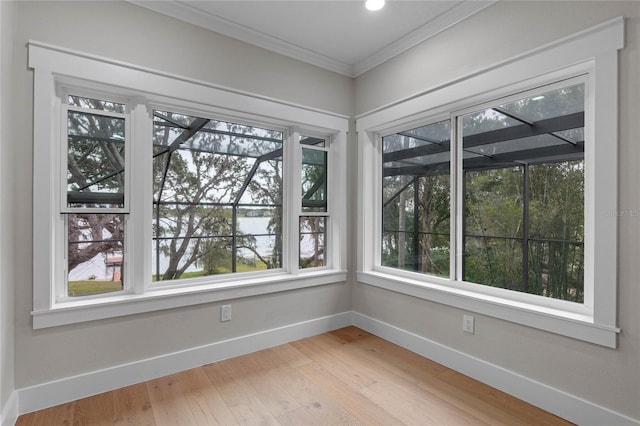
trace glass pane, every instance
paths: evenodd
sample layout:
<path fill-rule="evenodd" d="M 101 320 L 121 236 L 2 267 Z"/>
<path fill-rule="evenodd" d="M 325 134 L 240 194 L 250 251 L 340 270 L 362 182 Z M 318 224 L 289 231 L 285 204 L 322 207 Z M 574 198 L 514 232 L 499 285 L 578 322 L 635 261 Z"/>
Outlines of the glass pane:
<path fill-rule="evenodd" d="M 194 117 L 182 114 L 160 111 L 154 111 L 154 147 L 162 146 L 166 148 L 158 152 L 166 151 L 168 147 L 176 141 L 182 149 L 227 155 L 239 155 L 250 157 L 268 156 L 272 158 L 276 156 L 282 156 L 282 149 L 283 133 L 278 131 L 214 120 Z M 192 134 L 188 131 L 195 126 L 198 126 L 198 131 Z"/>
<path fill-rule="evenodd" d="M 382 224 L 383 228 L 381 265 L 429 274 L 448 277 L 450 273 L 450 147 L 449 139 L 450 131 L 450 121 L 444 121 L 401 132 L 383 138 L 383 165 Z"/>
<path fill-rule="evenodd" d="M 465 235 L 480 237 L 494 237 L 523 238 L 523 204 L 522 200 L 523 190 L 523 170 L 519 167 L 477 171 L 469 171 L 465 173 L 465 216 L 464 225 Z"/>
<path fill-rule="evenodd" d="M 522 239 L 514 238 L 472 237 L 466 236 L 465 240 L 464 261 L 464 280 L 469 282 L 478 283 L 490 286 L 519 291 L 524 291 L 522 265 Z"/>
<path fill-rule="evenodd" d="M 155 239 L 153 247 L 152 280 L 157 281 L 164 280 L 185 279 L 232 272 L 232 259 L 231 255 L 232 237 L 226 237 L 192 236 L 188 238 L 170 237 Z"/>
<path fill-rule="evenodd" d="M 110 112 L 125 113 L 126 111 L 126 106 L 123 104 L 110 101 L 101 100 L 73 95 L 69 95 L 67 99 L 68 104 L 79 107 L 98 110 Z"/>
<path fill-rule="evenodd" d="M 555 298 L 583 303 L 584 253 L 584 87 L 580 84 L 543 93 L 463 116 L 464 218 L 464 264 L 463 277 L 467 281 Z"/>
<path fill-rule="evenodd" d="M 325 250 L 327 217 L 306 217 L 300 217 L 299 226 L 300 238 L 299 248 L 300 252 L 299 265 L 300 269 L 324 266 L 326 265 Z"/>
<path fill-rule="evenodd" d="M 550 91 L 499 106 L 499 109 L 510 114 L 514 114 L 527 120 L 533 122 L 550 118 L 559 117 L 584 111 L 584 85 L 581 84 Z"/>
<path fill-rule="evenodd" d="M 68 111 L 67 124 L 68 140 L 67 163 L 67 207 L 105 207 L 120 208 L 124 207 L 125 143 L 125 119 L 75 111 Z"/>
<path fill-rule="evenodd" d="M 68 296 L 79 296 L 118 291 L 123 289 L 124 218 L 123 214 L 68 214 L 67 218 L 68 240 L 67 248 Z"/>
<path fill-rule="evenodd" d="M 528 292 L 543 296 L 582 303 L 584 302 L 584 242 L 570 242 L 547 240 L 531 240 L 529 244 L 529 261 Z"/>
<path fill-rule="evenodd" d="M 237 217 L 238 247 L 238 271 L 241 272 L 240 267 L 244 271 L 264 269 L 282 268 L 282 207 L 275 208 L 249 208 L 239 209 Z"/>
<path fill-rule="evenodd" d="M 282 132 L 162 111 L 154 111 L 153 206 L 153 274 L 156 281 L 181 279 L 225 273 L 244 272 L 282 267 Z"/>
<path fill-rule="evenodd" d="M 307 145 L 319 147 L 325 147 L 326 145 L 326 140 L 321 138 L 306 136 L 302 136 L 301 134 L 300 139 L 300 143 L 304 145 Z"/>
<path fill-rule="evenodd" d="M 317 150 L 302 148 L 302 212 L 327 212 L 327 152 Z"/>

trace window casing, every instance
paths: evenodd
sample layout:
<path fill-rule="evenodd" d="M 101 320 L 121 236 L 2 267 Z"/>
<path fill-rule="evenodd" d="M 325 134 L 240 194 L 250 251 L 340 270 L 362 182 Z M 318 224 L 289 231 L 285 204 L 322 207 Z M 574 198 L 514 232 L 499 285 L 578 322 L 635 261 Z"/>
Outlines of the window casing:
<path fill-rule="evenodd" d="M 359 177 L 358 280 L 363 283 L 603 345 L 615 347 L 618 330 L 616 326 L 616 222 L 602 214 L 602 208 L 616 209 L 617 96 L 617 50 L 623 47 L 623 19 L 616 19 L 566 39 L 520 56 L 497 66 L 357 118 L 356 124 L 359 141 Z M 465 194 L 465 187 L 475 172 L 467 169 L 467 165 L 486 161 L 481 158 L 474 160 L 471 156 L 500 158 L 500 152 L 470 154 L 465 149 L 464 119 L 478 113 L 561 87 L 569 87 L 584 84 L 584 155 L 584 185 L 584 240 L 563 239 L 562 244 L 582 245 L 584 250 L 578 263 L 584 266 L 584 298 L 572 301 L 570 297 L 545 297 L 493 286 L 465 272 L 465 245 L 473 236 L 472 229 L 464 220 L 469 217 L 469 201 Z M 455 141 L 454 148 L 448 153 L 440 147 L 442 158 L 429 164 L 435 169 L 429 178 L 445 180 L 450 169 L 449 255 L 426 266 L 417 256 L 389 256 L 390 233 L 401 231 L 407 236 L 414 235 L 412 223 L 405 223 L 404 228 L 384 226 L 397 212 L 390 216 L 383 215 L 383 208 L 392 206 L 405 191 L 406 219 L 419 216 L 425 199 L 412 199 L 414 184 L 423 189 L 424 164 L 407 164 L 408 153 L 434 153 L 435 149 L 418 146 L 419 138 L 427 139 L 432 147 L 449 140 Z M 446 251 L 447 222 L 433 220 L 432 229 L 419 228 L 420 232 L 442 239 L 437 244 L 440 254 Z M 440 191 L 439 210 L 446 219 L 447 193 L 442 184 L 432 182 L 432 189 Z M 532 238 L 520 233 L 515 241 L 519 247 L 532 244 Z M 415 168 L 413 175 L 400 173 L 393 167 Z M 446 138 L 446 131 L 435 129 L 447 122 L 452 135 Z M 381 183 L 396 178 L 391 191 Z M 521 252 L 513 262 L 522 265 L 526 261 Z M 414 253 L 421 251 L 420 243 L 413 241 Z M 405 252 L 411 252 L 411 244 L 406 243 Z M 521 170 L 515 175 L 523 183 Z M 524 270 L 518 270 L 518 276 L 524 276 Z M 572 289 L 563 296 L 574 294 Z"/>
<path fill-rule="evenodd" d="M 34 328 L 39 328 L 346 281 L 344 228 L 346 223 L 345 192 L 341 187 L 327 195 L 327 180 L 344 180 L 347 118 L 234 92 L 204 83 L 33 43 L 29 47 L 29 62 L 34 72 L 34 161 L 34 258 L 43 261 L 34 263 Z M 325 207 L 321 214 L 332 220 L 322 231 L 322 267 L 301 268 L 299 264 L 299 219 L 302 214 L 300 178 L 302 172 L 299 134 L 312 135 L 327 142 L 320 150 L 325 157 L 321 184 Z M 87 272 L 78 279 L 79 259 L 90 262 L 100 273 Z M 262 223 L 260 230 L 249 230 L 245 224 L 251 220 Z"/>

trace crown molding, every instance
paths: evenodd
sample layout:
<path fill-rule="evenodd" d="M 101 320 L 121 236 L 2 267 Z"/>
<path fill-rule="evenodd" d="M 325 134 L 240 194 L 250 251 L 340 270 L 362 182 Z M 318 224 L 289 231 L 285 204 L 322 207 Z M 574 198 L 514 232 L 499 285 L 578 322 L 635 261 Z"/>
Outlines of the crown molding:
<path fill-rule="evenodd" d="M 486 8 L 498 0 L 467 0 L 439 16 L 431 21 L 390 44 L 363 60 L 354 64 L 349 64 L 326 56 L 229 20 L 214 14 L 203 11 L 177 0 L 156 1 L 134 0 L 127 0 L 133 4 L 169 16 L 264 49 L 350 77 L 356 77 L 454 25 Z"/>

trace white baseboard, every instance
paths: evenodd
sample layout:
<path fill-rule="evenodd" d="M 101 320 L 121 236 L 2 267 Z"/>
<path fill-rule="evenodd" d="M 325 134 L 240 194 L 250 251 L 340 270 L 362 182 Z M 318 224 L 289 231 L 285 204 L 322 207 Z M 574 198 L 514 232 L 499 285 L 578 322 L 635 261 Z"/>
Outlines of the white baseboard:
<path fill-rule="evenodd" d="M 351 325 L 351 312 L 342 313 L 251 334 L 156 357 L 36 385 L 18 390 L 16 413 L 23 414 L 141 382 L 164 376 L 188 369 L 253 352 Z"/>
<path fill-rule="evenodd" d="M 18 393 L 15 391 L 11 393 L 5 405 L 2 408 L 0 415 L 0 426 L 13 426 L 17 420 L 18 414 Z"/>
<path fill-rule="evenodd" d="M 579 425 L 588 426 L 614 425 L 618 426 L 627 425 L 640 426 L 640 421 L 613 411 L 503 368 L 448 347 L 415 334 L 359 313 L 352 312 L 353 325 L 452 369 L 498 389 L 538 407 Z"/>
<path fill-rule="evenodd" d="M 342 313 L 251 334 L 186 350 L 20 389 L 14 392 L 2 411 L 0 426 L 12 426 L 19 415 L 137 383 L 218 361 L 264 349 L 347 326 L 354 325 L 373 334 L 462 373 L 575 423 L 582 425 L 627 425 L 640 426 L 640 421 L 631 418 L 554 388 L 394 326 L 356 312 Z"/>

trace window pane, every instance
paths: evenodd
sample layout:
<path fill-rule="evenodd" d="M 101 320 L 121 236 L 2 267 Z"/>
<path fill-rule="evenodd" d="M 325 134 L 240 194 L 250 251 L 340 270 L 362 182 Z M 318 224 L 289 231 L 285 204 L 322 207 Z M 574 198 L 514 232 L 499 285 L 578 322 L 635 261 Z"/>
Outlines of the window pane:
<path fill-rule="evenodd" d="M 153 174 L 154 193 L 153 266 L 154 280 L 173 280 L 224 273 L 243 272 L 282 267 L 282 132 L 162 111 L 154 111 Z"/>
<path fill-rule="evenodd" d="M 68 111 L 67 124 L 68 141 L 67 162 L 67 207 L 105 207 L 120 208 L 124 207 L 125 143 L 125 119 L 75 111 Z"/>
<path fill-rule="evenodd" d="M 302 212 L 327 212 L 327 152 L 323 151 L 303 148 L 302 151 Z"/>
<path fill-rule="evenodd" d="M 450 121 L 444 121 L 397 133 L 383 138 L 383 165 L 382 224 L 383 228 L 381 265 L 429 274 L 449 277 L 450 272 Z"/>
<path fill-rule="evenodd" d="M 68 242 L 67 246 L 68 296 L 79 296 L 118 291 L 123 289 L 123 278 L 124 228 L 124 214 L 67 214 Z"/>
<path fill-rule="evenodd" d="M 522 281 L 522 240 L 518 238 L 482 237 L 465 236 L 464 266 L 464 280 L 471 282 L 523 292 Z"/>
<path fill-rule="evenodd" d="M 304 145 L 307 145 L 319 147 L 325 147 L 326 145 L 326 140 L 321 138 L 306 136 L 300 136 L 300 143 Z"/>
<path fill-rule="evenodd" d="M 471 282 L 583 303 L 584 252 L 584 85 L 574 85 L 522 99 L 463 116 L 464 220 L 464 246 L 463 279 Z"/>
<path fill-rule="evenodd" d="M 79 107 L 92 109 L 110 112 L 125 113 L 126 111 L 126 106 L 123 104 L 110 101 L 101 100 L 90 98 L 73 95 L 69 95 L 67 99 L 68 104 Z"/>
<path fill-rule="evenodd" d="M 326 265 L 325 251 L 326 231 L 327 217 L 310 217 L 300 217 L 299 227 L 300 233 L 300 241 L 299 248 L 300 252 L 299 267 L 304 268 L 318 267 Z"/>

